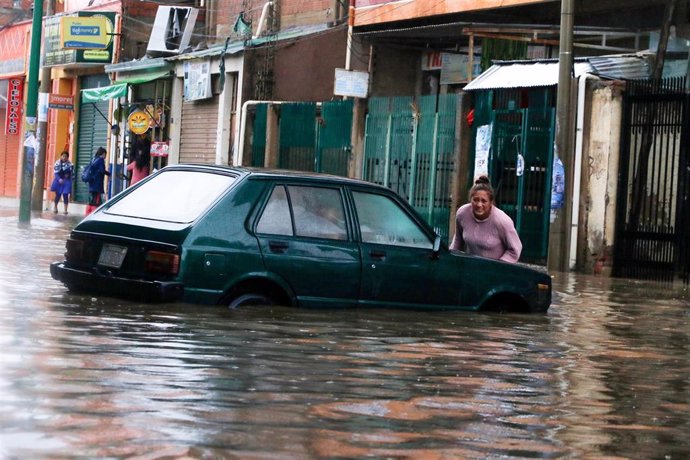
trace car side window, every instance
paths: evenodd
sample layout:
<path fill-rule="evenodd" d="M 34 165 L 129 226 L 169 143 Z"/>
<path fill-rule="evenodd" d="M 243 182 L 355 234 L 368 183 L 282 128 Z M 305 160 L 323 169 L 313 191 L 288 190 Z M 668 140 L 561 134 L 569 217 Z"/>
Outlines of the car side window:
<path fill-rule="evenodd" d="M 298 186 L 288 186 L 288 190 L 294 218 L 295 234 L 299 236 L 341 240 L 347 240 L 347 233 L 346 222 L 341 194 L 338 189 L 320 187 Z"/>
<path fill-rule="evenodd" d="M 292 221 L 286 191 L 284 186 L 276 186 L 273 190 L 266 206 L 264 209 L 256 228 L 257 233 L 273 234 L 278 235 L 287 235 L 292 236 L 293 232 Z"/>
<path fill-rule="evenodd" d="M 383 195 L 354 191 L 353 196 L 359 221 L 362 242 L 432 249 L 434 244 L 414 220 L 391 198 Z"/>

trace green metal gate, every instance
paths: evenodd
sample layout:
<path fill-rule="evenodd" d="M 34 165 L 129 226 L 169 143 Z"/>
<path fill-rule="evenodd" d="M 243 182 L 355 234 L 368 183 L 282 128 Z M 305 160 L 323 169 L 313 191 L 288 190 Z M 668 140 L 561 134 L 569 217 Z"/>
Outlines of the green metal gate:
<path fill-rule="evenodd" d="M 278 167 L 285 169 L 322 172 L 338 175 L 347 176 L 351 149 L 351 134 L 353 114 L 353 100 L 323 102 L 320 107 L 312 102 L 282 104 L 280 108 L 279 131 L 279 150 Z M 266 121 L 268 104 L 257 104 L 253 128 L 252 153 L 252 165 L 259 167 L 264 166 L 265 158 L 267 122 Z"/>
<path fill-rule="evenodd" d="M 353 116 L 353 99 L 323 102 L 321 112 L 321 116 L 318 120 L 316 151 L 316 171 L 343 176 L 348 176 L 348 166 L 352 149 L 351 144 L 351 136 Z"/>
<path fill-rule="evenodd" d="M 416 100 L 411 97 L 370 98 L 366 124 L 363 179 L 383 185 L 394 190 L 403 197 L 447 240 L 450 214 L 452 179 L 455 163 L 454 145 L 457 102 L 457 95 L 422 96 Z"/>
<path fill-rule="evenodd" d="M 475 120 L 473 128 L 473 141 L 476 141 L 477 130 L 483 125 L 490 123 L 492 131 L 490 154 L 488 160 L 488 173 L 495 191 L 496 204 L 513 219 L 523 244 L 522 261 L 544 263 L 548 253 L 548 241 L 551 189 L 551 178 L 555 124 L 555 109 L 548 104 L 548 99 L 532 94 L 529 100 L 533 102 L 533 106 L 526 108 L 513 108 L 509 104 L 495 103 L 490 92 L 475 95 Z M 493 109 L 494 104 L 509 108 Z"/>
<path fill-rule="evenodd" d="M 94 102 L 82 102 L 79 107 L 79 113 L 77 135 L 75 169 L 75 178 L 74 182 L 75 190 L 74 201 L 84 203 L 89 201 L 88 185 L 80 180 L 82 169 L 89 164 L 97 148 L 101 147 L 107 148 L 107 142 L 109 134 L 109 124 L 107 119 L 109 107 L 109 100 Z M 111 84 L 109 79 L 106 75 L 84 76 L 81 81 L 82 89 L 102 87 Z"/>
<path fill-rule="evenodd" d="M 291 103 L 281 105 L 279 126 L 280 138 L 279 156 L 278 163 L 279 168 L 306 171 L 316 171 L 316 103 Z"/>

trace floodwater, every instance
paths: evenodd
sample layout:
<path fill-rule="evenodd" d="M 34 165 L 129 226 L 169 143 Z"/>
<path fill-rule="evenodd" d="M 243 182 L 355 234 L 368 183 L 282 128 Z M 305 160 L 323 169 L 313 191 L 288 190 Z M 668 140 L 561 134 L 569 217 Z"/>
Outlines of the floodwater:
<path fill-rule="evenodd" d="M 29 225 L 18 225 L 15 209 L 0 209 L 0 458 L 162 458 L 313 459 L 390 458 L 633 458 L 678 459 L 690 457 L 690 306 L 687 289 L 643 282 L 557 273 L 553 306 L 546 315 L 497 315 L 447 312 L 427 313 L 390 310 L 324 311 L 283 308 L 251 308 L 232 311 L 218 307 L 171 304 L 146 305 L 106 298 L 72 295 L 49 276 L 48 263 L 62 257 L 65 239 L 77 217 L 35 213 Z"/>

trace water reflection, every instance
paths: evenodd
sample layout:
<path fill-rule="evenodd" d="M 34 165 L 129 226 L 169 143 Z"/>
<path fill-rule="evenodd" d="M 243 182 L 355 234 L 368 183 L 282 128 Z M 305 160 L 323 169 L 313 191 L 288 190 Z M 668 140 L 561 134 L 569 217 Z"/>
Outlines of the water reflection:
<path fill-rule="evenodd" d="M 70 294 L 51 279 L 46 266 L 64 253 L 64 240 L 74 220 L 35 216 L 30 226 L 17 226 L 16 216 L 0 211 L 0 265 L 0 454 L 2 458 L 72 457 L 197 458 L 488 458 L 581 457 L 686 458 L 690 453 L 690 364 L 687 292 L 683 289 L 632 281 L 559 274 L 553 281 L 558 292 L 549 315 L 493 315 L 367 310 L 348 311 L 250 308 L 238 310 L 179 304 L 150 305 Z"/>

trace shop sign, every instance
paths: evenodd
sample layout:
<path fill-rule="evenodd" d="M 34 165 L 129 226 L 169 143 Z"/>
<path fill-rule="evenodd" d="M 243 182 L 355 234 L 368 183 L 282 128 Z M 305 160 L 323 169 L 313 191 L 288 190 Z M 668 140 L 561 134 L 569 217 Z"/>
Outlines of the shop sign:
<path fill-rule="evenodd" d="M 105 49 L 111 41 L 111 37 L 112 27 L 109 26 L 109 20 L 104 16 L 77 17 L 71 16 L 61 17 L 60 30 L 60 41 L 62 49 Z"/>
<path fill-rule="evenodd" d="M 47 67 L 73 64 L 92 63 L 107 64 L 112 62 L 113 56 L 113 38 L 116 34 L 114 26 L 116 14 L 111 12 L 81 11 L 68 15 L 52 16 L 44 18 L 44 36 L 42 61 L 41 65 Z"/>
<path fill-rule="evenodd" d="M 167 157 L 169 154 L 169 143 L 166 141 L 156 141 L 151 143 L 150 152 L 151 156 L 158 157 Z"/>
<path fill-rule="evenodd" d="M 74 110 L 74 97 L 65 95 L 54 94 L 50 94 L 48 101 L 48 108 L 52 109 L 65 110 Z"/>
<path fill-rule="evenodd" d="M 26 37 L 29 36 L 31 23 L 17 26 L 7 26 L 0 31 L 0 75 L 14 75 L 21 74 L 26 72 L 25 54 L 26 46 Z"/>
<path fill-rule="evenodd" d="M 5 133 L 8 135 L 19 135 L 21 127 L 23 92 L 24 82 L 22 78 L 11 78 L 8 82 L 7 107 Z"/>
<path fill-rule="evenodd" d="M 127 123 L 130 131 L 135 134 L 144 134 L 149 130 L 151 122 L 151 118 L 145 111 L 141 110 L 135 110 L 129 115 Z"/>
<path fill-rule="evenodd" d="M 442 68 L 443 62 L 442 53 L 439 51 L 428 51 L 423 54 L 422 59 L 422 66 L 421 70 L 425 71 L 438 70 Z"/>

